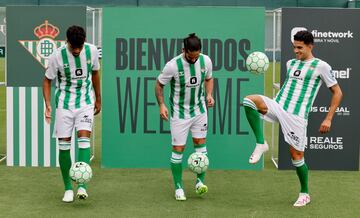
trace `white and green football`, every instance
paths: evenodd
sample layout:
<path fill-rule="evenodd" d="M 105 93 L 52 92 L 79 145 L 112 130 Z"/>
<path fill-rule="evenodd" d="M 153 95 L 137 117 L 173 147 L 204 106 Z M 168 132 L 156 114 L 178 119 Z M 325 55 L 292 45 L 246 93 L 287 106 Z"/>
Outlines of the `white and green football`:
<path fill-rule="evenodd" d="M 255 51 L 248 56 L 246 60 L 246 64 L 248 71 L 257 74 L 265 73 L 267 70 L 269 66 L 269 60 L 267 56 L 263 52 Z"/>
<path fill-rule="evenodd" d="M 91 180 L 92 176 L 92 170 L 90 166 L 87 163 L 83 162 L 75 162 L 71 167 L 69 171 L 70 178 L 74 181 L 79 184 L 87 183 Z"/>
<path fill-rule="evenodd" d="M 191 171 L 197 174 L 200 174 L 204 172 L 208 169 L 209 164 L 209 160 L 206 154 L 195 152 L 191 154 L 188 159 L 188 166 Z"/>

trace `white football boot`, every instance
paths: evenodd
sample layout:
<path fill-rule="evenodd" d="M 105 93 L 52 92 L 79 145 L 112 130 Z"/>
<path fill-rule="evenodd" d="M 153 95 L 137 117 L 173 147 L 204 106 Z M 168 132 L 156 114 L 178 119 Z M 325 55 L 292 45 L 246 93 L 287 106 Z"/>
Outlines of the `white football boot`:
<path fill-rule="evenodd" d="M 249 163 L 252 164 L 256 164 L 260 159 L 263 153 L 264 153 L 269 150 L 269 147 L 267 143 L 265 141 L 264 144 L 260 144 L 256 143 L 256 146 L 252 154 L 249 159 Z"/>
<path fill-rule="evenodd" d="M 79 187 L 77 193 L 77 197 L 78 199 L 82 199 L 85 200 L 88 196 L 86 189 L 82 187 Z"/>
<path fill-rule="evenodd" d="M 305 206 L 310 203 L 310 195 L 306 193 L 300 193 L 298 198 L 296 202 L 295 202 L 293 206 L 296 207 L 301 207 Z"/>
<path fill-rule="evenodd" d="M 186 197 L 183 189 L 181 188 L 177 189 L 175 191 L 175 199 L 179 201 L 185 201 L 186 199 Z"/>
<path fill-rule="evenodd" d="M 64 194 L 64 196 L 62 200 L 64 202 L 69 203 L 74 201 L 74 195 L 73 190 L 66 190 Z"/>

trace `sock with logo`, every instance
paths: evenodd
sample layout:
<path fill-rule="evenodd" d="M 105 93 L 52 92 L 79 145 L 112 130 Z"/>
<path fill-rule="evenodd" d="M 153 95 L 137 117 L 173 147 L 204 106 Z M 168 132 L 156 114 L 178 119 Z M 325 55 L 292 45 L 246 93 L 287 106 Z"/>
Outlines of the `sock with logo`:
<path fill-rule="evenodd" d="M 78 161 L 88 163 L 86 164 L 90 164 L 90 157 L 91 153 L 90 144 L 90 138 L 86 137 L 79 137 L 78 140 L 79 152 L 78 157 Z M 86 189 L 87 187 L 87 185 L 85 184 L 79 184 L 78 187 L 82 187 Z"/>
<path fill-rule="evenodd" d="M 182 179 L 182 160 L 183 154 L 184 153 L 173 150 L 172 153 L 170 160 L 171 168 L 172 173 L 175 187 L 175 189 L 183 188 Z"/>
<path fill-rule="evenodd" d="M 207 151 L 206 144 L 200 144 L 198 145 L 194 145 L 195 151 L 196 152 L 202 153 L 206 155 L 207 155 Z M 200 182 L 204 183 L 205 176 L 205 172 L 204 172 L 200 174 L 197 174 L 197 178 L 196 183 Z"/>
<path fill-rule="evenodd" d="M 72 184 L 71 179 L 69 175 L 69 171 L 71 167 L 72 161 L 71 163 L 70 149 L 71 143 L 72 142 L 68 141 L 59 140 L 59 163 L 62 176 L 64 184 L 65 190 L 72 190 Z"/>
<path fill-rule="evenodd" d="M 302 160 L 292 160 L 293 165 L 296 167 L 297 176 L 298 176 L 301 185 L 301 189 L 300 192 L 303 193 L 308 193 L 308 168 L 304 160 L 304 158 L 300 159 Z"/>
<path fill-rule="evenodd" d="M 263 134 L 262 123 L 260 117 L 260 115 L 254 102 L 251 100 L 247 98 L 244 98 L 243 103 L 245 111 L 246 116 L 249 123 L 252 129 L 256 139 L 256 143 L 260 144 L 264 144 L 264 138 Z"/>

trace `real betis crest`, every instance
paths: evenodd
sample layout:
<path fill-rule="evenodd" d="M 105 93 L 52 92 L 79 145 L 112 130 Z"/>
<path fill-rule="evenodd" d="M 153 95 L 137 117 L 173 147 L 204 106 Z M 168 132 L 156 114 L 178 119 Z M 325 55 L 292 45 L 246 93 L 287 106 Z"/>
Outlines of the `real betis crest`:
<path fill-rule="evenodd" d="M 66 43 L 66 41 L 62 40 L 55 40 L 56 36 L 60 33 L 59 29 L 55 26 L 49 23 L 48 20 L 45 20 L 44 23 L 34 28 L 34 35 L 39 38 L 37 39 L 39 40 L 19 40 L 19 43 L 22 44 L 27 51 L 46 69 L 48 65 L 48 57 L 59 47 L 60 47 Z"/>

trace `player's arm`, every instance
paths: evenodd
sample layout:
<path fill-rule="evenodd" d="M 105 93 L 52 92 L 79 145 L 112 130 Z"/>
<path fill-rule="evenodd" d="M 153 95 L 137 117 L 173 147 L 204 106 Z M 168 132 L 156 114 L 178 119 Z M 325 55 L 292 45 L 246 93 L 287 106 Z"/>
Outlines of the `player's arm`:
<path fill-rule="evenodd" d="M 98 70 L 93 70 L 92 75 L 92 82 L 94 90 L 95 96 L 94 116 L 95 115 L 97 115 L 101 110 L 101 99 L 100 82 L 100 74 Z"/>
<path fill-rule="evenodd" d="M 205 85 L 206 96 L 207 106 L 209 107 L 213 107 L 215 102 L 214 101 L 212 94 L 213 92 L 213 85 L 214 81 L 212 75 L 212 69 L 213 67 L 211 59 L 207 56 L 203 56 L 205 57 L 206 68 Z"/>
<path fill-rule="evenodd" d="M 205 79 L 205 85 L 206 95 L 206 99 L 208 107 L 213 107 L 214 105 L 214 100 L 212 95 L 213 89 L 213 78 L 208 78 L 210 79 Z"/>
<path fill-rule="evenodd" d="M 155 89 L 155 93 L 160 110 L 160 117 L 163 119 L 168 120 L 168 110 L 164 102 L 164 98 L 163 89 L 164 85 L 159 82 L 157 79 Z"/>
<path fill-rule="evenodd" d="M 50 124 L 51 120 L 51 114 L 52 110 L 51 105 L 51 86 L 52 80 L 56 78 L 57 76 L 58 70 L 56 62 L 56 52 L 55 52 L 49 57 L 48 62 L 48 68 L 46 69 L 45 76 L 43 82 L 43 95 L 45 103 L 45 118 L 46 122 Z"/>
<path fill-rule="evenodd" d="M 51 120 L 51 110 L 52 112 L 51 105 L 51 80 L 49 79 L 45 76 L 43 82 L 43 95 L 45 103 L 45 119 L 48 124 L 50 124 Z"/>
<path fill-rule="evenodd" d="M 329 112 L 327 114 L 319 129 L 320 133 L 326 133 L 330 131 L 332 120 L 336 110 L 340 104 L 341 100 L 343 96 L 342 91 L 339 85 L 337 84 L 335 85 L 330 87 L 330 91 L 332 92 L 332 96 L 330 106 Z"/>

